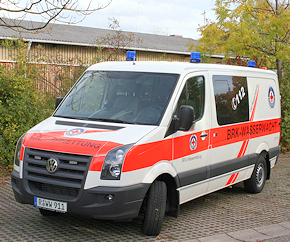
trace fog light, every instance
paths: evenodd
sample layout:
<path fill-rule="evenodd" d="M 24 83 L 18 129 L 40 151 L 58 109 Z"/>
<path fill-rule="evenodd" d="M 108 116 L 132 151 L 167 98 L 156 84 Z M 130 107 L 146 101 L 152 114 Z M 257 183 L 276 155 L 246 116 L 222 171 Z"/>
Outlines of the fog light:
<path fill-rule="evenodd" d="M 112 201 L 114 197 L 112 196 L 114 195 L 109 194 L 111 195 L 107 195 L 107 199 L 108 201 Z"/>

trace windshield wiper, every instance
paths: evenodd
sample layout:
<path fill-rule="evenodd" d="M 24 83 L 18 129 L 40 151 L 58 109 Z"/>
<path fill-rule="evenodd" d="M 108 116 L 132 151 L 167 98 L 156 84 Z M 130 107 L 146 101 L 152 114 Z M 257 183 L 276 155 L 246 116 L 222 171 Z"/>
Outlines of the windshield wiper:
<path fill-rule="evenodd" d="M 82 119 L 84 118 L 76 117 L 69 116 L 61 115 L 53 115 L 53 117 L 59 117 L 71 119 Z"/>
<path fill-rule="evenodd" d="M 117 119 L 99 118 L 88 118 L 86 119 L 95 121 L 108 122 L 120 123 L 129 124 L 137 124 L 134 122 L 125 121 Z"/>

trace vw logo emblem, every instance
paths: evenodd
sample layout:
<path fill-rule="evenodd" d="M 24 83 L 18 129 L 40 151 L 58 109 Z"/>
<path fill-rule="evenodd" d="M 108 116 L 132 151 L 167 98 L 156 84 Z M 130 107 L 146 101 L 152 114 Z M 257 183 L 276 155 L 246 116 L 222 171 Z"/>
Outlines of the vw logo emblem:
<path fill-rule="evenodd" d="M 47 160 L 46 167 L 47 171 L 50 173 L 55 173 L 57 171 L 59 163 L 55 158 L 50 158 Z"/>

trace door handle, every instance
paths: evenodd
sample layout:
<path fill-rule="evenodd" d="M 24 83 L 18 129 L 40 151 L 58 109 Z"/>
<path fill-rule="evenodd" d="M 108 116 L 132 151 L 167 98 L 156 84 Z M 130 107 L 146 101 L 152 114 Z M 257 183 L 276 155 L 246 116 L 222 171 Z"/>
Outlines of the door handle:
<path fill-rule="evenodd" d="M 202 138 L 204 138 L 208 136 L 208 133 L 204 133 L 199 136 Z"/>

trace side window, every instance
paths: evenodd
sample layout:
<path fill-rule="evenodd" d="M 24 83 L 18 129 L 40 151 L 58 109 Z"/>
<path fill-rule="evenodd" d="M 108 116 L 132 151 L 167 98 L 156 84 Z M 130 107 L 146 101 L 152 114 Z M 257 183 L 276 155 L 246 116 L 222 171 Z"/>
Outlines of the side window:
<path fill-rule="evenodd" d="M 213 82 L 215 98 L 217 116 L 217 120 L 219 125 L 224 125 L 234 123 L 249 121 L 249 111 L 248 94 L 247 81 L 246 77 L 226 76 L 213 76 Z"/>
<path fill-rule="evenodd" d="M 187 80 L 187 81 L 184 87 L 178 102 L 178 107 L 177 111 L 179 117 L 180 107 L 183 105 L 189 105 L 193 107 L 194 109 L 194 114 L 195 120 L 197 120 L 201 118 L 203 114 L 204 108 L 204 77 L 200 76 L 196 77 L 193 77 Z"/>

